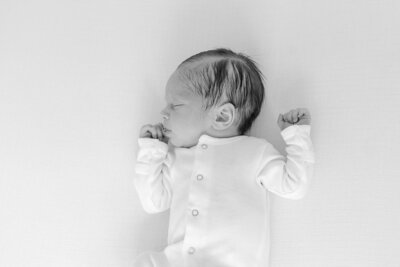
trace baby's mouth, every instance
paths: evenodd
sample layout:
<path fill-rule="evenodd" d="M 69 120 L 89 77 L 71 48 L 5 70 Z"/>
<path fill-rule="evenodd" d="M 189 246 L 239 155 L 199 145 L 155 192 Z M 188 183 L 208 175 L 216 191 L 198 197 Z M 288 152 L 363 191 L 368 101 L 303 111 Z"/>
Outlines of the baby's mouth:
<path fill-rule="evenodd" d="M 168 133 L 172 131 L 167 128 L 162 124 L 162 130 L 164 133 Z"/>

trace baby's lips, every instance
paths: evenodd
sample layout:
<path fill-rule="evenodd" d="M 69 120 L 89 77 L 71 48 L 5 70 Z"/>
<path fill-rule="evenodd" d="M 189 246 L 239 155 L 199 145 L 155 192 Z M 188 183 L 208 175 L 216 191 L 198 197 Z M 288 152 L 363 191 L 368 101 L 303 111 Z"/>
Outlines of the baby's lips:
<path fill-rule="evenodd" d="M 161 128 L 163 132 L 165 132 L 169 131 L 169 129 L 165 127 L 163 123 L 161 123 Z"/>

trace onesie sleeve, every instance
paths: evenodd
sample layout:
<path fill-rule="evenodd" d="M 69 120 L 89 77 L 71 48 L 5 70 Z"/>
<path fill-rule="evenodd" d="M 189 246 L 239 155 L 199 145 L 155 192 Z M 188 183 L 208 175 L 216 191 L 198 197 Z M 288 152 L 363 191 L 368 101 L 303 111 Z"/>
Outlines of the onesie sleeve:
<path fill-rule="evenodd" d="M 138 141 L 139 149 L 138 147 L 137 159 L 135 167 L 136 175 L 134 179 L 134 183 L 141 203 L 145 211 L 149 213 L 157 213 L 169 209 L 172 196 L 172 191 L 170 177 L 171 156 L 168 152 L 168 145 L 156 139 L 146 138 L 139 138 Z"/>
<path fill-rule="evenodd" d="M 286 144 L 287 157 L 286 158 L 277 151 L 269 142 L 263 153 L 260 166 L 257 177 L 257 182 L 266 189 L 271 192 L 282 197 L 290 199 L 299 199 L 305 196 L 308 189 L 313 173 L 315 158 L 313 147 L 310 136 L 311 125 L 293 125 L 284 129 L 281 134 Z"/>

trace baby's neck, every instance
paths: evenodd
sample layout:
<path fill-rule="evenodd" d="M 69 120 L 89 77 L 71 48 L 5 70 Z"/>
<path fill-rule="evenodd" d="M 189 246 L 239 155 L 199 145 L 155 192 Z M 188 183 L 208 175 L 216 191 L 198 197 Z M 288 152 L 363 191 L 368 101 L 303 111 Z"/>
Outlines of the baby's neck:
<path fill-rule="evenodd" d="M 236 128 L 229 128 L 231 129 L 222 130 L 218 131 L 218 130 L 211 129 L 207 131 L 206 130 L 203 134 L 209 135 L 209 136 L 217 138 L 227 138 L 236 136 L 240 135 Z"/>

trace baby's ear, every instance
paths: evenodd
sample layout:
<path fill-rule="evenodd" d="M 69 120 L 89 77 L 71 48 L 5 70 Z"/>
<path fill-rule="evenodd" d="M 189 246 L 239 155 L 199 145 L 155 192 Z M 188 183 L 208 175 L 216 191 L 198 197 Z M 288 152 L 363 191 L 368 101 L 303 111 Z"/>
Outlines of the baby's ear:
<path fill-rule="evenodd" d="M 223 130 L 229 128 L 230 126 L 234 124 L 236 117 L 236 110 L 233 104 L 229 103 L 226 103 L 216 108 L 215 109 L 215 118 L 213 122 L 213 127 L 217 130 Z"/>

